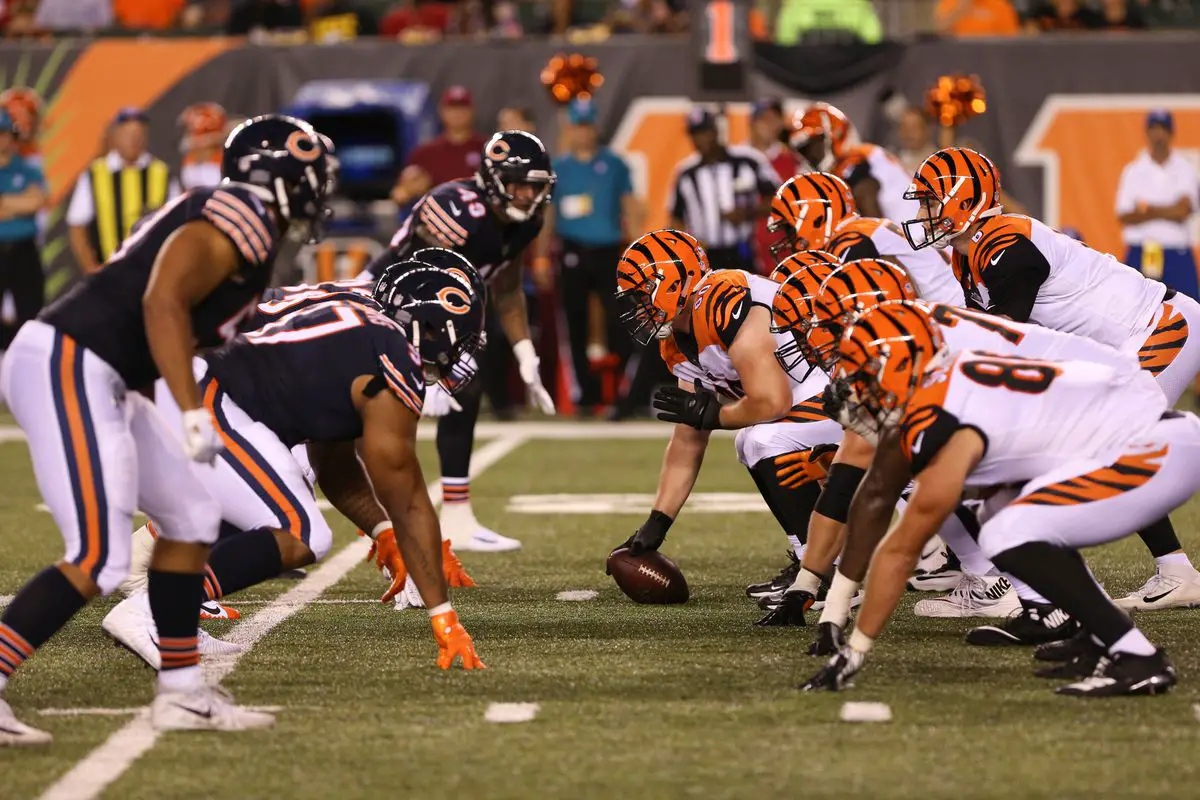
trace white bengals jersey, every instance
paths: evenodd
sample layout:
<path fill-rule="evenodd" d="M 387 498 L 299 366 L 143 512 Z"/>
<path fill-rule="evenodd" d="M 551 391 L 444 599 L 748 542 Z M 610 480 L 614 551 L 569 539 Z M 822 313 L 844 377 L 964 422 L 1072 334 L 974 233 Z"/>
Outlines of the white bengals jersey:
<path fill-rule="evenodd" d="M 779 285 L 767 278 L 739 270 L 722 270 L 709 273 L 703 277 L 689 298 L 687 311 L 691 324 L 690 334 L 676 331 L 660 342 L 660 354 L 674 376 L 682 383 L 715 392 L 725 403 L 745 396 L 740 377 L 727 352 L 752 307 L 760 306 L 770 313 Z M 828 383 L 827 375 L 814 368 L 801 381 L 789 375 L 793 400 L 793 413 L 810 412 L 824 418 L 817 399 Z M 775 335 L 777 346 L 791 339 L 789 335 Z"/>
<path fill-rule="evenodd" d="M 985 454 L 966 481 L 969 487 L 986 487 L 1025 482 L 1071 461 L 1120 453 L 1123 446 L 1152 430 L 1169 406 L 1152 376 L 1134 363 L 1118 365 L 1081 361 L 1046 361 L 965 351 L 950 355 L 942 367 L 930 372 L 911 400 L 901 421 L 902 447 L 916 474 L 925 467 L 958 429 L 973 428 L 985 440 Z"/>
<path fill-rule="evenodd" d="M 185 160 L 180 169 L 180 182 L 184 190 L 199 188 L 212 188 L 220 184 L 222 178 L 220 157 L 214 160 L 199 161 L 195 160 Z"/>
<path fill-rule="evenodd" d="M 1089 361 L 1119 367 L 1138 366 L 1137 357 L 1087 338 L 1027 323 L 1019 323 L 977 311 L 941 304 L 931 304 L 928 311 L 937 324 L 950 351 L 977 351 L 1002 355 L 1012 355 L 1035 359 Z"/>
<path fill-rule="evenodd" d="M 969 255 L 955 254 L 953 262 L 969 303 L 983 310 L 1089 338 L 1119 349 L 1132 341 L 1142 342 L 1159 315 L 1167 287 L 1149 279 L 1109 255 L 1099 252 L 1029 217 L 1003 214 L 988 219 L 972 237 Z"/>
<path fill-rule="evenodd" d="M 879 182 L 878 201 L 881 212 L 885 218 L 902 222 L 916 218 L 919 207 L 918 201 L 905 199 L 904 195 L 912 182 L 912 174 L 906 170 L 897 158 L 884 148 L 873 144 L 865 144 L 852 148 L 839 160 L 833 171 L 841 177 L 853 188 L 858 181 L 868 176 Z"/>
<path fill-rule="evenodd" d="M 941 303 L 957 306 L 965 305 L 963 290 L 953 269 L 947 252 L 934 248 L 912 249 L 900 228 L 892 220 L 855 216 L 842 221 L 826 248 L 844 262 L 864 258 L 885 258 L 900 264 L 914 284 L 919 297 L 931 303 Z"/>

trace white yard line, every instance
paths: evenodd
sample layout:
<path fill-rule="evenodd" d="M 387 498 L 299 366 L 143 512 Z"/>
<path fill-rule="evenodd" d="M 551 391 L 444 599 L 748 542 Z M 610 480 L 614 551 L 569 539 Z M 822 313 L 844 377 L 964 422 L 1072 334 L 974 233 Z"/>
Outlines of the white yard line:
<path fill-rule="evenodd" d="M 227 676 L 252 647 L 278 625 L 320 596 L 362 562 L 369 546 L 361 537 L 328 558 L 303 581 L 260 610 L 237 623 L 226 638 L 246 646 L 245 652 L 223 659 L 205 663 L 205 676 L 214 683 Z M 156 743 L 159 733 L 151 726 L 147 707 L 138 711 L 133 719 L 85 757 L 41 795 L 41 800 L 87 800 L 98 797 Z M 514 431 L 511 435 L 491 441 L 472 454 L 471 477 L 478 476 L 525 442 L 525 437 Z M 441 502 L 439 482 L 433 481 L 427 488 L 435 505 Z"/>
<path fill-rule="evenodd" d="M 50 709 L 42 709 L 37 713 L 42 716 L 127 716 L 140 714 L 147 709 L 143 706 L 138 707 L 118 708 L 99 708 L 95 707 Z M 281 706 L 245 706 L 249 709 L 269 713 L 277 713 L 285 709 Z"/>

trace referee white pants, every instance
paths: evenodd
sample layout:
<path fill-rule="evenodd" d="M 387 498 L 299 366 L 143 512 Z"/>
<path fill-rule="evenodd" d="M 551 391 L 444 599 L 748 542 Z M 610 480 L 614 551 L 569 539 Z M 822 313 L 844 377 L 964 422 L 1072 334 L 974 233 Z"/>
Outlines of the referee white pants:
<path fill-rule="evenodd" d="M 76 565 L 106 594 L 114 590 L 129 571 L 133 512 L 139 507 L 154 517 L 165 539 L 210 544 L 217 539 L 220 519 L 219 506 L 201 483 L 178 438 L 163 423 L 151 401 L 129 390 L 112 366 L 53 327 L 35 319 L 20 329 L 0 368 L 0 392 L 27 437 L 38 488 L 65 540 L 64 560 Z"/>
<path fill-rule="evenodd" d="M 319 561 L 332 548 L 332 531 L 319 509 L 303 468 L 293 454 L 267 426 L 252 419 L 223 391 L 216 381 L 207 379 L 207 363 L 198 357 L 193 363 L 194 374 L 201 388 L 204 404 L 212 413 L 225 447 L 213 465 L 196 465 L 197 474 L 220 508 L 220 518 L 239 529 L 272 528 L 286 532 L 304 543 Z M 174 427 L 181 426 L 181 414 L 164 382 L 160 380 L 155 387 L 156 402 L 164 418 Z"/>

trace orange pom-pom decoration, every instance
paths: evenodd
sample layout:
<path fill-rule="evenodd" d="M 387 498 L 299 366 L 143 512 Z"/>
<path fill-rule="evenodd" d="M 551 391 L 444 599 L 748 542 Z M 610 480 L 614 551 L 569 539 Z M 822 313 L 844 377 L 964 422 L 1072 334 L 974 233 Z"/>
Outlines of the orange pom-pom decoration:
<path fill-rule="evenodd" d="M 985 113 L 987 108 L 985 91 L 977 75 L 943 75 L 926 94 L 926 109 L 930 116 L 944 127 L 956 127 L 971 118 Z"/>
<path fill-rule="evenodd" d="M 553 56 L 541 72 L 541 79 L 554 100 L 561 104 L 565 104 L 576 98 L 588 99 L 604 82 L 603 76 L 599 73 L 596 59 L 576 53 L 570 55 L 560 54 Z"/>

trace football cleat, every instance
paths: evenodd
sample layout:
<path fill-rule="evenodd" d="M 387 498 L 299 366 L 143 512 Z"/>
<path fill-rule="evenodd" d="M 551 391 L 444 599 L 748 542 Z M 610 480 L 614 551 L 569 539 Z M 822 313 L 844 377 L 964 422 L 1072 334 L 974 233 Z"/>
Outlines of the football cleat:
<path fill-rule="evenodd" d="M 119 646 L 130 651 L 153 669 L 158 670 L 161 664 L 155 625 L 146 594 L 136 594 L 121 602 L 108 613 L 102 622 L 102 630 Z M 245 646 L 212 637 L 202 629 L 197 631 L 197 646 L 201 657 L 222 657 L 244 652 Z"/>
<path fill-rule="evenodd" d="M 948 564 L 943 565 L 931 571 L 914 573 L 907 581 L 907 586 L 910 590 L 935 592 L 952 591 L 959 585 L 963 574 L 959 567 Z"/>
<path fill-rule="evenodd" d="M 957 587 L 946 596 L 921 600 L 914 605 L 915 616 L 948 618 L 975 617 L 1006 617 L 1020 609 L 1020 603 L 1015 591 L 1004 576 L 975 576 L 964 573 Z"/>
<path fill-rule="evenodd" d="M 236 620 L 241 618 L 240 612 L 233 608 L 214 601 L 206 601 L 201 604 L 200 615 L 200 620 L 212 620 L 221 619 Z"/>
<path fill-rule="evenodd" d="M 778 605 L 771 609 L 754 624 L 758 626 L 768 627 L 777 626 L 806 626 L 805 611 L 811 607 L 816 598 L 810 592 L 802 590 L 791 592 L 786 592 Z"/>
<path fill-rule="evenodd" d="M 1037 647 L 1034 654 L 1036 660 L 1048 662 L 1065 662 L 1070 661 L 1086 650 L 1093 641 L 1090 635 L 1080 627 L 1073 636 L 1064 640 L 1042 644 Z"/>
<path fill-rule="evenodd" d="M 1070 660 L 1037 669 L 1034 674 L 1038 677 L 1050 679 L 1078 679 L 1090 676 L 1095 670 L 1097 665 L 1106 654 L 1106 648 L 1097 642 L 1089 635 L 1085 634 L 1075 642 L 1075 654 Z"/>
<path fill-rule="evenodd" d="M 1200 607 L 1200 573 L 1189 564 L 1178 565 L 1166 564 L 1159 567 L 1156 572 L 1143 586 L 1126 596 L 1115 600 L 1116 605 L 1126 611 L 1149 611 L 1173 608 L 1185 608 Z"/>
<path fill-rule="evenodd" d="M 920 574 L 935 571 L 953 560 L 948 549 L 940 537 L 935 535 L 926 544 L 914 570 L 914 574 Z"/>
<path fill-rule="evenodd" d="M 1020 608 L 1000 625 L 987 625 L 971 629 L 966 636 L 966 643 L 979 646 L 1034 645 L 1067 639 L 1074 635 L 1078 626 L 1068 614 L 1052 605 L 1022 600 Z"/>
<path fill-rule="evenodd" d="M 1055 689 L 1057 694 L 1082 697 L 1147 696 L 1166 693 L 1176 682 L 1176 672 L 1163 650 L 1158 649 L 1151 655 L 1145 656 L 1124 652 L 1120 652 L 1101 658 L 1092 674 L 1080 681 Z"/>
<path fill-rule="evenodd" d="M 746 595 L 750 598 L 757 601 L 764 596 L 774 595 L 781 600 L 783 592 L 793 584 L 801 567 L 800 562 L 793 550 L 789 549 L 786 554 L 788 559 L 787 565 L 774 577 L 764 582 L 747 586 Z"/>
<path fill-rule="evenodd" d="M 201 657 L 222 657 L 242 653 L 247 649 L 244 645 L 216 638 L 201 629 L 198 632 L 197 647 Z"/>
<path fill-rule="evenodd" d="M 29 726 L 17 719 L 7 702 L 0 698 L 0 747 L 11 746 L 31 746 L 49 744 L 52 740 L 52 734 Z"/>
<path fill-rule="evenodd" d="M 843 629 L 839 626 L 831 622 L 819 622 L 818 627 L 818 633 L 817 638 L 810 646 L 807 652 L 809 656 L 831 656 L 839 651 L 845 644 L 845 637 Z"/>
<path fill-rule="evenodd" d="M 272 727 L 275 720 L 271 714 L 250 710 L 235 704 L 231 695 L 219 686 L 203 686 L 189 692 L 162 692 L 156 696 L 151 707 L 151 722 L 156 730 L 209 730 L 236 731 Z"/>
<path fill-rule="evenodd" d="M 443 537 L 450 541 L 454 550 L 460 552 L 505 552 L 520 549 L 521 544 L 518 540 L 503 536 L 481 525 L 477 520 L 468 502 L 455 502 L 443 505 L 440 516 L 440 521 Z"/>

